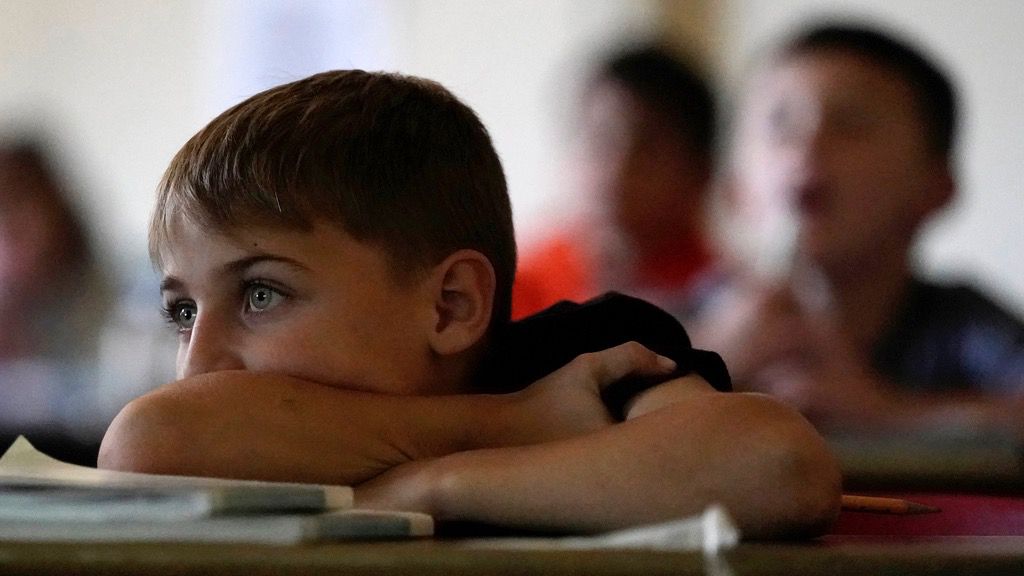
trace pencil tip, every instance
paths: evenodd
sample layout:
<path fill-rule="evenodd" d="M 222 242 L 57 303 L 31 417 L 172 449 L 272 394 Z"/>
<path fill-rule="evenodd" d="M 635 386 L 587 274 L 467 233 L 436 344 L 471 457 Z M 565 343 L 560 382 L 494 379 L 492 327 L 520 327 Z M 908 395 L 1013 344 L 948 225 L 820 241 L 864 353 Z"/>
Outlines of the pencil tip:
<path fill-rule="evenodd" d="M 931 513 L 941 512 L 941 509 L 937 507 L 913 502 L 907 502 L 907 512 L 912 514 Z"/>

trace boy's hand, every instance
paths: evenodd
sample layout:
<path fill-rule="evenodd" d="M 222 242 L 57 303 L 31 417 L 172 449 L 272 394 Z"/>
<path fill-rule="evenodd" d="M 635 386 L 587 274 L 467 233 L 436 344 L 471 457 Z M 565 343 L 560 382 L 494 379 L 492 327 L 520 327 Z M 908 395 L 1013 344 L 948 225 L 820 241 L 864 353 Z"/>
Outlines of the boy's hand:
<path fill-rule="evenodd" d="M 601 399 L 601 389 L 628 376 L 653 376 L 670 374 L 676 367 L 675 362 L 652 351 L 637 342 L 629 342 L 610 349 L 581 355 L 565 366 L 521 391 L 501 397 L 504 410 L 488 419 L 496 433 L 481 439 L 477 448 L 500 448 L 538 444 L 585 435 L 616 423 Z M 451 479 L 450 464 L 459 454 L 444 457 L 417 460 L 401 464 L 356 487 L 356 505 L 362 507 L 420 511 L 432 514 L 438 514 L 436 499 Z"/>
<path fill-rule="evenodd" d="M 675 368 L 675 362 L 652 351 L 636 342 L 629 342 L 609 349 L 581 355 L 565 366 L 519 392 L 508 395 L 507 410 L 500 419 L 500 428 L 489 443 L 493 446 L 506 446 L 539 443 L 590 433 L 616 422 L 601 399 L 601 390 L 611 384 L 628 376 L 653 376 L 670 374 Z"/>

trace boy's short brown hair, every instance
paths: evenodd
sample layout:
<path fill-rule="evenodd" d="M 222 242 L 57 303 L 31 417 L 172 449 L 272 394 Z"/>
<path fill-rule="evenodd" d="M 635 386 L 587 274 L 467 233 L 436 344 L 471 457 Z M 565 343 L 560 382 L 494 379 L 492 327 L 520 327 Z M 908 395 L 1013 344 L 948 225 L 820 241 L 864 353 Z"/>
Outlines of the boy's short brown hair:
<path fill-rule="evenodd" d="M 958 106 L 956 89 L 947 73 L 920 48 L 900 38 L 898 34 L 867 24 L 824 22 L 805 29 L 788 40 L 780 49 L 779 56 L 783 58 L 835 51 L 858 55 L 894 72 L 911 90 L 932 151 L 948 157 L 955 147 L 958 128 Z"/>
<path fill-rule="evenodd" d="M 150 228 L 150 252 L 156 262 L 168 242 L 169 225 L 177 215 L 222 232 L 248 225 L 310 229 L 317 220 L 337 224 L 356 240 L 376 244 L 388 253 L 397 282 L 407 282 L 457 250 L 467 248 L 480 251 L 492 262 L 497 279 L 493 322 L 509 319 L 516 254 L 510 203 L 503 171 L 486 129 L 474 113 L 441 85 L 427 80 L 395 74 L 348 70 L 326 72 L 264 91 L 225 111 L 189 140 L 173 159 L 159 187 L 157 207 Z"/>

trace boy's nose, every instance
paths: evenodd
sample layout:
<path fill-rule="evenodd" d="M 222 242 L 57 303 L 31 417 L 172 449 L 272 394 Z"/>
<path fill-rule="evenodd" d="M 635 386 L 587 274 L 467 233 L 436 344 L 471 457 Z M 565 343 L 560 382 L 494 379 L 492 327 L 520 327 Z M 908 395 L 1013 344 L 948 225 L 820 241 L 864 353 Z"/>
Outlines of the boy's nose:
<path fill-rule="evenodd" d="M 826 126 L 816 125 L 804 131 L 798 138 L 794 138 L 790 148 L 790 159 L 794 165 L 803 171 L 817 172 L 825 168 L 834 160 L 839 149 L 836 147 L 835 136 Z"/>
<path fill-rule="evenodd" d="M 217 371 L 239 369 L 244 369 L 245 365 L 237 351 L 230 330 L 221 329 L 211 325 L 202 325 L 201 321 L 196 324 L 187 345 L 180 351 L 178 371 L 179 379 Z"/>

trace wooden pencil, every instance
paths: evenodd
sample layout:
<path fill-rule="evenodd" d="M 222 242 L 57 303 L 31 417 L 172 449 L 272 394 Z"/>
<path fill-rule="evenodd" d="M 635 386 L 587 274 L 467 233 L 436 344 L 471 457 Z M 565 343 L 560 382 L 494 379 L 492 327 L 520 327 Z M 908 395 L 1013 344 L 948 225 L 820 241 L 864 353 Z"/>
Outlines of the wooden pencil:
<path fill-rule="evenodd" d="M 895 514 L 914 514 L 940 512 L 939 508 L 902 499 L 895 498 L 866 496 L 843 494 L 841 501 L 842 510 Z"/>

